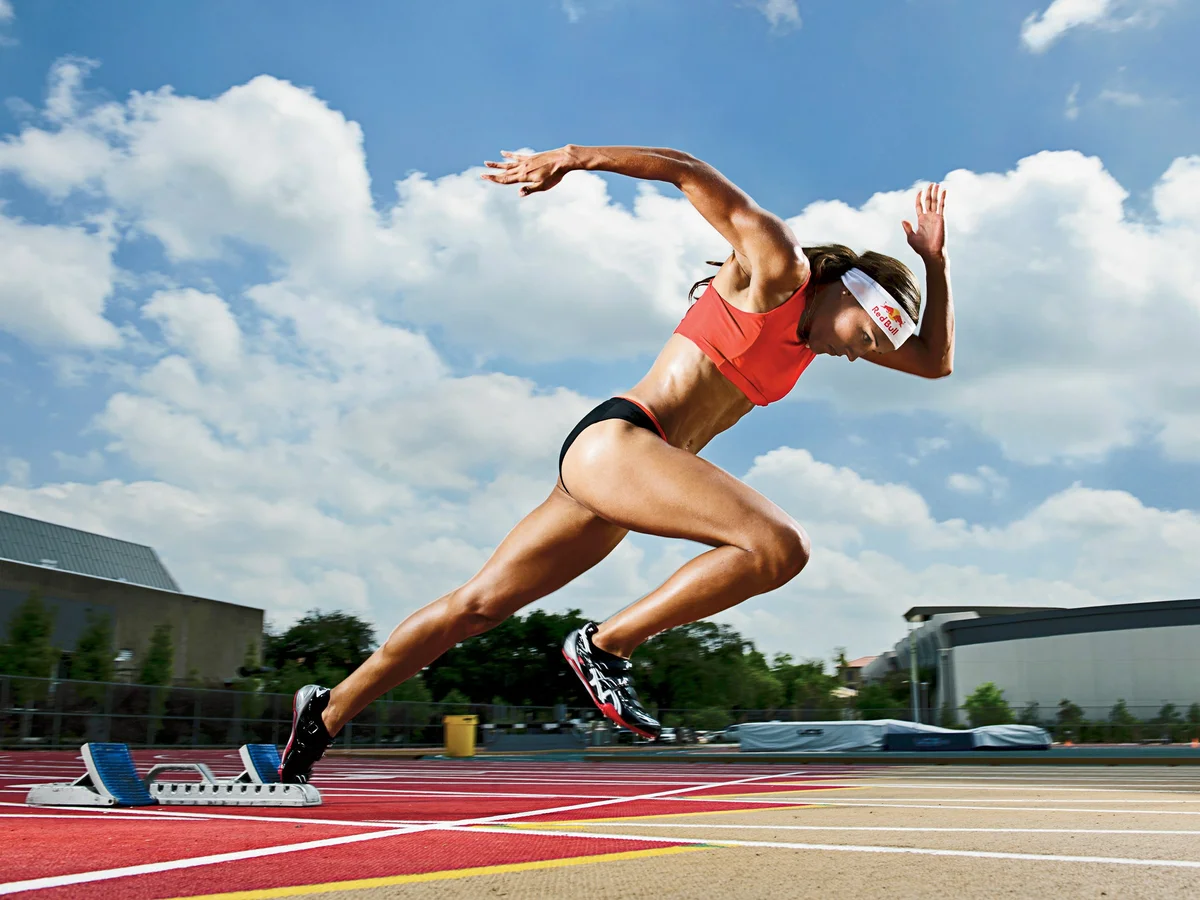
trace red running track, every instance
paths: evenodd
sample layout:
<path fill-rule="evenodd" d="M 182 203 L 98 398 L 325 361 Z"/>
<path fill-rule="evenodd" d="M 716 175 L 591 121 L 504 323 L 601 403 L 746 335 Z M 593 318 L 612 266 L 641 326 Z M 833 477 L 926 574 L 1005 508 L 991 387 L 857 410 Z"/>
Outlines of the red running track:
<path fill-rule="evenodd" d="M 42 809 L 25 806 L 24 797 L 32 783 L 72 780 L 84 770 L 78 754 L 62 752 L 0 753 L 0 896 L 51 898 L 151 898 L 180 897 L 458 870 L 665 848 L 663 841 L 607 841 L 515 831 L 511 834 L 471 832 L 470 825 L 618 818 L 691 812 L 696 806 L 686 798 L 707 798 L 705 812 L 748 808 L 730 795 L 805 790 L 804 783 L 828 788 L 846 768 L 695 764 L 516 762 L 329 759 L 320 764 L 314 781 L 325 801 L 317 808 L 155 807 L 130 810 Z M 135 751 L 139 772 L 158 762 L 198 761 L 207 763 L 218 776 L 234 777 L 241 769 L 236 751 Z"/>

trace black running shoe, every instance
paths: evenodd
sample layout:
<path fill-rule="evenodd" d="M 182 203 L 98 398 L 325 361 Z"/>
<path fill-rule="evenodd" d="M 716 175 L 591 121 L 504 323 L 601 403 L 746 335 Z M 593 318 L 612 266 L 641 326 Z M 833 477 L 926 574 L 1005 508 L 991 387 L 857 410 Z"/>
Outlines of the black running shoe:
<path fill-rule="evenodd" d="M 316 685 L 306 685 L 295 693 L 293 707 L 293 726 L 289 740 L 282 755 L 279 772 L 281 783 L 308 784 L 313 766 L 321 759 L 332 740 L 320 716 L 328 703 L 330 693 L 329 689 Z"/>
<path fill-rule="evenodd" d="M 590 623 L 568 635 L 563 644 L 563 655 L 583 683 L 596 706 L 613 722 L 648 739 L 656 739 L 661 731 L 661 725 L 643 708 L 630 679 L 632 663 L 596 647 L 591 640 L 598 629 L 594 623 Z"/>

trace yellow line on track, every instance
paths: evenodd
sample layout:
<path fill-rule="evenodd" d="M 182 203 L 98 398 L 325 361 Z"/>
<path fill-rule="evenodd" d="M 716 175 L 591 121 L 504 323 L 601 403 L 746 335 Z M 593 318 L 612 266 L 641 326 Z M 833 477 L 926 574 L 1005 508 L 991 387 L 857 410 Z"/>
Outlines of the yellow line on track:
<path fill-rule="evenodd" d="M 347 881 L 202 895 L 190 895 L 173 900 L 272 900 L 335 891 L 360 890 L 387 886 L 451 880 L 486 875 L 513 873 L 625 860 L 650 858 L 711 849 L 705 845 L 677 846 L 585 856 L 507 864 L 406 875 L 389 876 Z"/>

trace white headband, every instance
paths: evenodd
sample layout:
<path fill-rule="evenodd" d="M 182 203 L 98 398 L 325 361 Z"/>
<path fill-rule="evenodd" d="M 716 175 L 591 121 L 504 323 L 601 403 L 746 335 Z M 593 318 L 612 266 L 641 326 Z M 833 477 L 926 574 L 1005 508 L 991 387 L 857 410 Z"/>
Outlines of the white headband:
<path fill-rule="evenodd" d="M 847 272 L 842 278 L 842 282 L 860 304 L 882 328 L 897 349 L 916 331 L 916 325 L 899 304 L 873 279 L 860 269 L 855 268 Z"/>

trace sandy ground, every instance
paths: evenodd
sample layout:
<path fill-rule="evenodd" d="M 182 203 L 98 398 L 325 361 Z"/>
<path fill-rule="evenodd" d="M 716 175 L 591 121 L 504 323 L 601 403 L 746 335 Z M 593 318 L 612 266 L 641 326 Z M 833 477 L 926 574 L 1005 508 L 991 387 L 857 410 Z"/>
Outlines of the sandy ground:
<path fill-rule="evenodd" d="M 745 811 L 709 813 L 699 798 L 677 816 L 526 825 L 520 830 L 685 839 L 709 843 L 665 855 L 461 877 L 354 890 L 304 894 L 310 897 L 368 900 L 387 898 L 665 898 L 824 898 L 849 895 L 855 898 L 1075 898 L 1080 897 L 1159 898 L 1200 897 L 1200 772 L 1187 768 L 1036 769 L 916 767 L 854 774 L 835 789 L 748 796 Z M 754 842 L 758 846 L 712 845 L 722 842 Z"/>

